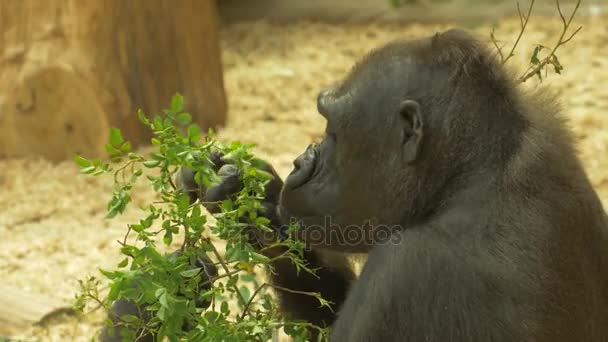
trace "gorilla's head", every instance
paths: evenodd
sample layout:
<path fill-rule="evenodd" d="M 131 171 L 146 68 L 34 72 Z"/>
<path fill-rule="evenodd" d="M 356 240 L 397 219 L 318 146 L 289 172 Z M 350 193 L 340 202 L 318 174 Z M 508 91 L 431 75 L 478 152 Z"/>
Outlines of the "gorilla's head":
<path fill-rule="evenodd" d="M 493 158 L 484 154 L 484 146 L 477 146 L 477 141 L 489 141 L 501 144 L 496 153 L 508 153 L 516 144 L 516 139 L 501 131 L 501 123 L 506 120 L 518 120 L 512 113 L 499 113 L 500 104 L 483 102 L 488 98 L 496 98 L 496 93 L 504 92 L 505 101 L 509 100 L 508 87 L 511 83 L 485 48 L 464 31 L 452 30 L 424 39 L 394 42 L 374 51 L 356 65 L 346 78 L 336 86 L 321 92 L 318 97 L 318 111 L 327 121 L 325 138 L 318 144 L 311 145 L 295 161 L 293 170 L 286 180 L 282 194 L 280 212 L 283 217 L 297 218 L 306 226 L 324 226 L 330 216 L 332 224 L 343 228 L 349 226 L 370 227 L 376 225 L 401 225 L 420 220 L 441 206 L 447 191 L 455 186 L 462 175 L 469 175 Z"/>

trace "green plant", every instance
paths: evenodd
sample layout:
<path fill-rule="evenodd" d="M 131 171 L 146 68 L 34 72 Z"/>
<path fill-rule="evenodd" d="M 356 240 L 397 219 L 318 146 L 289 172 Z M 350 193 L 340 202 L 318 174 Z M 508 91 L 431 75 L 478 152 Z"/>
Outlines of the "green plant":
<path fill-rule="evenodd" d="M 541 44 L 536 44 L 531 56 L 528 68 L 518 79 L 522 83 L 535 76 L 542 81 L 544 71 L 545 77 L 548 72 L 547 66 L 553 66 L 554 73 L 561 74 L 563 68 L 556 53 L 559 48 L 569 42 L 582 28 L 580 26 L 566 37 L 566 35 L 571 27 L 572 22 L 581 4 L 581 0 L 577 1 L 573 10 L 567 20 L 561 9 L 560 1 L 556 0 L 556 5 L 562 24 L 562 30 L 558 39 L 554 46 L 550 48 Z M 497 51 L 500 61 L 503 65 L 507 63 L 511 57 L 513 57 L 521 38 L 525 31 L 535 4 L 535 0 L 531 0 L 526 14 L 522 13 L 518 1 L 517 6 L 520 22 L 520 30 L 517 37 L 510 50 L 506 56 L 498 42 L 495 36 L 495 28 L 490 32 L 490 37 Z M 540 57 L 541 51 L 549 51 L 544 57 Z"/>
<path fill-rule="evenodd" d="M 272 176 L 261 170 L 263 163 L 251 153 L 253 146 L 235 142 L 223 144 L 215 140 L 211 130 L 204 138 L 198 126 L 191 123 L 191 116 L 183 111 L 183 97 L 175 95 L 169 109 L 151 119 L 139 110 L 137 114 L 142 123 L 152 131 L 155 151 L 147 156 L 131 151 L 131 146 L 118 129 L 112 128 L 106 149 L 110 158 L 109 162 L 76 156 L 75 160 L 82 173 L 92 175 L 111 175 L 114 180 L 114 190 L 107 207 L 107 216 L 111 218 L 122 213 L 131 201 L 131 192 L 136 182 L 145 181 L 157 194 L 157 200 L 145 206 L 143 217 L 139 222 L 128 225 L 125 236 L 119 243 L 124 259 L 119 262 L 115 270 L 101 270 L 101 274 L 109 280 L 109 292 L 104 299 L 100 293 L 101 280 L 96 276 L 80 281 L 81 290 L 76 299 L 75 307 L 83 312 L 93 302 L 111 312 L 112 303 L 121 298 L 131 300 L 153 317 L 148 322 L 133 314 L 116 317 L 117 324 L 129 329 L 121 329 L 124 341 L 137 341 L 141 336 L 138 331 L 155 333 L 161 341 L 164 337 L 171 341 L 218 341 L 268 340 L 276 329 L 281 328 L 296 340 L 306 340 L 309 328 L 325 331 L 304 322 L 289 321 L 277 314 L 275 298 L 267 290 L 274 286 L 269 283 L 261 283 L 256 274 L 261 271 L 269 272 L 273 262 L 280 258 L 288 258 L 304 272 L 314 272 L 305 265 L 301 258 L 303 243 L 289 239 L 275 242 L 273 246 L 281 246 L 285 252 L 273 258 L 266 257 L 252 246 L 247 237 L 250 229 L 270 230 L 268 219 L 261 215 L 260 201 L 264 195 L 264 186 Z M 199 202 L 191 204 L 188 195 L 176 187 L 173 180 L 181 166 L 194 169 L 197 184 L 207 187 L 217 180 L 213 158 L 218 152 L 238 168 L 244 187 L 234 199 L 225 200 L 220 204 L 221 212 L 215 215 L 216 223 L 209 221 Z M 208 253 L 222 272 L 208 280 L 201 268 L 192 268 L 194 259 L 203 252 Z M 163 255 L 158 240 L 169 246 L 178 235 L 183 239 L 178 254 Z M 197 308 L 196 301 L 211 302 L 209 309 Z M 316 293 L 304 293 L 318 298 L 321 305 L 329 305 Z M 220 252 L 216 241 L 225 242 L 225 254 Z M 203 284 L 212 284 L 207 291 L 198 291 Z M 236 302 L 239 310 L 231 310 L 229 302 Z M 243 216 L 251 223 L 243 223 Z M 106 323 L 111 326 L 113 322 L 108 319 Z"/>

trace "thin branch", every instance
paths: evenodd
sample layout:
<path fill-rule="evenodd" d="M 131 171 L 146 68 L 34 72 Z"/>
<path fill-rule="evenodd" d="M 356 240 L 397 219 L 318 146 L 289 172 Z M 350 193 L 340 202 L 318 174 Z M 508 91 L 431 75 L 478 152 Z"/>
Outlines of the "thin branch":
<path fill-rule="evenodd" d="M 177 186 L 175 184 L 172 179 L 172 177 L 168 177 L 168 181 L 171 186 L 173 190 L 177 190 Z"/>
<path fill-rule="evenodd" d="M 254 299 L 257 295 L 262 289 L 263 288 L 268 285 L 268 283 L 264 283 L 257 288 L 252 295 L 244 308 L 244 310 L 241 315 L 239 319 L 241 321 L 243 320 L 249 311 L 249 307 L 250 307 Z"/>
<path fill-rule="evenodd" d="M 211 284 L 217 280 L 224 278 L 229 277 L 236 274 L 245 271 L 241 269 L 237 269 L 237 270 L 230 271 L 226 273 L 213 277 L 210 278 L 204 281 L 199 283 L 199 287 L 209 284 Z"/>
<path fill-rule="evenodd" d="M 561 7 L 559 1 L 560 0 L 556 0 L 556 4 L 557 6 L 558 12 L 562 21 L 563 25 L 566 26 L 566 20 L 564 16 L 562 10 L 561 12 Z"/>
<path fill-rule="evenodd" d="M 499 46 L 497 41 L 495 37 L 495 26 L 490 33 L 491 40 L 496 48 L 497 51 L 499 55 L 501 62 L 502 64 L 504 60 L 504 54 L 503 56 L 502 48 Z"/>
<path fill-rule="evenodd" d="M 523 19 L 522 16 L 519 2 L 517 2 L 517 6 L 518 14 L 520 21 L 520 27 L 523 27 L 524 25 Z"/>
<path fill-rule="evenodd" d="M 517 8 L 520 21 L 520 31 L 517 37 L 515 42 L 511 48 L 509 53 L 505 56 L 502 49 L 499 45 L 497 40 L 495 36 L 495 28 L 493 28 L 490 34 L 491 40 L 496 48 L 499 55 L 501 64 L 505 64 L 510 58 L 514 56 L 514 53 L 525 31 L 529 21 L 533 8 L 535 4 L 535 0 L 531 0 L 526 16 L 522 14 L 519 2 L 517 2 Z"/>
<path fill-rule="evenodd" d="M 583 27 L 581 26 L 579 27 L 578 27 L 568 39 L 562 41 L 562 45 L 567 43 L 580 31 Z"/>
<path fill-rule="evenodd" d="M 284 291 L 289 293 L 298 294 L 309 296 L 316 298 L 320 302 L 322 306 L 327 306 L 333 313 L 333 310 L 330 304 L 336 304 L 334 303 L 326 300 L 322 298 L 321 294 L 316 292 L 312 292 L 300 291 L 287 288 L 269 283 L 266 283 L 266 285 L 271 287 L 277 290 Z"/>
<path fill-rule="evenodd" d="M 224 269 L 225 273 L 230 273 L 230 271 L 226 264 L 217 250 L 210 240 L 209 238 L 204 239 L 207 241 L 212 248 L 212 252 L 215 256 L 222 267 Z M 233 285 L 232 288 L 235 292 L 240 301 L 244 308 L 246 306 L 247 302 L 240 292 L 236 286 L 237 285 Z"/>
<path fill-rule="evenodd" d="M 581 0 L 578 0 L 568 20 L 566 20 L 561 10 L 560 4 L 559 0 L 556 0 L 558 11 L 562 20 L 563 24 L 563 28 L 559 38 L 556 44 L 549 54 L 544 58 L 539 63 L 534 66 L 530 66 L 519 79 L 522 83 L 526 81 L 535 75 L 539 74 L 542 69 L 548 64 L 553 63 L 558 48 L 567 43 L 582 29 L 582 26 L 578 28 L 571 34 L 569 38 L 565 39 L 564 38 L 571 24 L 573 19 L 581 4 Z"/>
<path fill-rule="evenodd" d="M 505 64 L 510 58 L 514 56 L 514 52 L 521 39 L 529 21 L 535 2 L 535 0 L 532 0 L 528 9 L 526 16 L 522 18 L 522 16 L 519 5 L 519 1 L 517 4 L 521 27 L 519 34 L 508 55 L 507 56 L 503 61 L 502 59 L 502 64 Z"/>

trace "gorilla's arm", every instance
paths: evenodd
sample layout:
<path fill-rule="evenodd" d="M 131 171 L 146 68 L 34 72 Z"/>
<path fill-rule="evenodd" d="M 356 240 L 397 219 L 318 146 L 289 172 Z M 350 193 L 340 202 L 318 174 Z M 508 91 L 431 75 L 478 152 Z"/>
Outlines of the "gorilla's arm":
<path fill-rule="evenodd" d="M 272 263 L 273 271 L 270 276 L 270 280 L 276 291 L 279 298 L 281 310 L 289 317 L 293 319 L 306 321 L 320 327 L 330 326 L 335 320 L 335 314 L 345 299 L 349 285 L 355 278 L 347 259 L 344 255 L 331 255 L 331 265 L 326 264 L 326 259 L 313 250 L 305 250 L 303 257 L 309 268 L 316 269 L 316 277 L 302 270 L 298 271 L 296 267 L 290 260 L 283 258 L 277 260 Z M 240 182 L 238 172 L 233 165 L 225 164 L 220 167 L 218 171 L 219 181 L 208 189 L 201 189 L 194 181 L 194 175 L 191 170 L 182 169 L 178 175 L 177 184 L 188 192 L 193 200 L 198 197 L 208 210 L 213 213 L 219 210 L 214 204 L 228 198 L 238 192 L 242 186 Z M 265 199 L 261 202 L 265 210 L 260 214 L 270 219 L 270 226 L 278 233 L 287 226 L 280 220 L 276 209 L 283 182 L 271 165 L 267 164 L 264 170 L 274 176 L 266 187 Z M 320 293 L 324 299 L 332 303 L 332 308 L 321 307 L 319 301 L 313 296 L 302 294 L 298 292 Z M 283 252 L 274 249 L 266 253 L 270 258 Z M 258 238 L 260 247 L 273 242 L 266 239 Z"/>
<path fill-rule="evenodd" d="M 340 308 L 346 297 L 349 286 L 355 277 L 345 257 L 337 258 L 331 266 L 326 265 L 314 251 L 306 251 L 303 257 L 311 269 L 317 269 L 316 276 L 303 271 L 297 272 L 296 268 L 288 259 L 281 259 L 273 263 L 274 272 L 271 276 L 271 281 L 273 285 L 279 286 L 290 290 L 320 293 L 323 298 L 331 302 L 331 308 L 321 307 L 319 302 L 315 297 L 277 289 L 277 294 L 279 298 L 282 311 L 290 318 L 309 322 L 320 327 L 327 327 L 332 325 L 336 318 L 336 313 Z"/>

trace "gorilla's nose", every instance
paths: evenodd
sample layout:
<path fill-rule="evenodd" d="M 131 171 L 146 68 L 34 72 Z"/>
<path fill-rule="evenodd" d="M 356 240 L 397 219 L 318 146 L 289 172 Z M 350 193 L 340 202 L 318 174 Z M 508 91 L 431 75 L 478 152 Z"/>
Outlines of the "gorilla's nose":
<path fill-rule="evenodd" d="M 307 164 L 312 163 L 310 162 L 314 163 L 314 157 L 315 153 L 314 150 L 316 146 L 316 144 L 310 144 L 307 148 L 304 153 L 303 153 L 295 159 L 293 163 L 294 165 L 294 171 L 298 170 Z"/>
<path fill-rule="evenodd" d="M 326 118 L 329 113 L 329 109 L 333 100 L 333 89 L 327 89 L 320 92 L 317 99 L 317 106 L 318 112 L 324 116 Z"/>

